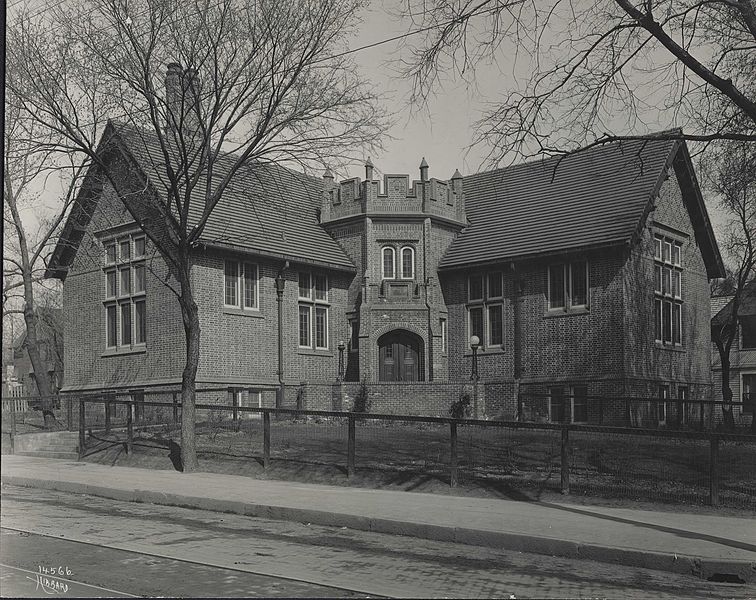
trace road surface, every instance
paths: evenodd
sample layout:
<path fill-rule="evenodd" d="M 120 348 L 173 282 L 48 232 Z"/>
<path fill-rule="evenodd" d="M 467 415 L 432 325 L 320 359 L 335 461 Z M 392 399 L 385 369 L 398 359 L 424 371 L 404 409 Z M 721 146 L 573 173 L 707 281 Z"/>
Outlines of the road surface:
<path fill-rule="evenodd" d="M 694 598 L 756 598 L 754 586 L 714 583 L 676 574 L 588 561 L 573 560 L 300 523 L 269 520 L 190 509 L 123 502 L 68 493 L 3 486 L 2 491 L 2 516 L 0 536 L 0 591 L 3 596 L 57 596 L 312 597 L 426 597 L 525 598 L 529 597 Z"/>

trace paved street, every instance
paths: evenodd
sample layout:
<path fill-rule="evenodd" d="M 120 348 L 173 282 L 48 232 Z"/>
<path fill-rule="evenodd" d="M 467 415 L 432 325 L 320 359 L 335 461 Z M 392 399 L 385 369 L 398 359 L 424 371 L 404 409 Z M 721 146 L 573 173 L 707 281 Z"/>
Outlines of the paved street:
<path fill-rule="evenodd" d="M 63 568 L 65 579 L 115 591 L 68 591 L 69 596 L 129 594 L 139 596 L 169 595 L 194 597 L 265 596 L 293 597 L 382 595 L 400 597 L 564 597 L 747 598 L 756 595 L 754 586 L 711 583 L 690 577 L 637 568 L 527 554 L 358 531 L 255 518 L 190 509 L 123 502 L 59 492 L 3 486 L 1 552 L 3 596 L 40 596 L 35 576 L 40 566 Z"/>

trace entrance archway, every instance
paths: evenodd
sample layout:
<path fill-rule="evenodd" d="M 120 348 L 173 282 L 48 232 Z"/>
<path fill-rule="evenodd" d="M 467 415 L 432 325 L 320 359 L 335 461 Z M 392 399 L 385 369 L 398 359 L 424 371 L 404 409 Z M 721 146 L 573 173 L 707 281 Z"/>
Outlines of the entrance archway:
<path fill-rule="evenodd" d="M 379 381 L 420 381 L 424 380 L 423 357 L 423 340 L 418 335 L 406 330 L 399 329 L 388 332 L 378 339 L 379 359 Z"/>

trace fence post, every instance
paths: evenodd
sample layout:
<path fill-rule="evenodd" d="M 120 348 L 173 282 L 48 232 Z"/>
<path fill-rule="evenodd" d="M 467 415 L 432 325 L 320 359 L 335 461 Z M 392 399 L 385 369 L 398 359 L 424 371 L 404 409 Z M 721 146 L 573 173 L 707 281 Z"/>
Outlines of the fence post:
<path fill-rule="evenodd" d="M 127 446 L 126 448 L 127 454 L 131 454 L 133 450 L 133 441 L 134 437 L 133 426 L 133 419 L 134 407 L 133 402 L 127 401 L 126 408 L 127 406 Z"/>
<path fill-rule="evenodd" d="M 175 425 L 178 421 L 178 405 L 177 396 L 176 392 L 172 393 L 173 416 L 173 424 Z"/>
<path fill-rule="evenodd" d="M 66 396 L 67 420 L 68 427 L 68 431 L 73 431 L 73 401 L 71 396 Z"/>
<path fill-rule="evenodd" d="M 719 448 L 719 436 L 716 434 L 712 434 L 710 440 L 710 458 L 709 481 L 710 485 L 709 504 L 713 506 L 718 506 L 719 502 L 718 468 Z"/>
<path fill-rule="evenodd" d="M 270 463 L 270 413 L 266 410 L 263 414 L 263 468 L 268 470 Z"/>
<path fill-rule="evenodd" d="M 15 401 L 9 403 L 11 410 L 11 453 L 15 453 L 15 448 L 16 426 L 16 405 Z"/>
<path fill-rule="evenodd" d="M 458 483 L 458 464 L 457 441 L 457 423 L 453 421 L 450 424 L 450 487 L 457 487 Z"/>
<path fill-rule="evenodd" d="M 570 494 L 570 483 L 569 479 L 570 465 L 569 438 L 569 427 L 563 424 L 561 434 L 561 494 Z"/>
<path fill-rule="evenodd" d="M 79 461 L 83 456 L 86 446 L 85 429 L 85 404 L 83 398 L 79 398 L 79 446 L 78 450 L 79 456 L 78 455 Z"/>
<path fill-rule="evenodd" d="M 348 417 L 348 438 L 347 461 L 347 478 L 353 478 L 355 471 L 355 419 L 354 415 L 350 413 Z"/>
<path fill-rule="evenodd" d="M 111 406 L 110 397 L 106 396 L 104 397 L 105 404 L 105 433 L 109 433 L 111 426 Z"/>

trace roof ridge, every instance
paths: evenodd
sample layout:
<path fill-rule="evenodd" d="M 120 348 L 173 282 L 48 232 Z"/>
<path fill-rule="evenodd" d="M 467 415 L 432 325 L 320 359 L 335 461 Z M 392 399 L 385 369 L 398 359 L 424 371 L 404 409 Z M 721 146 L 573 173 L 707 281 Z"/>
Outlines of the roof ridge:
<path fill-rule="evenodd" d="M 601 144 L 583 146 L 575 150 L 558 155 L 539 156 L 521 162 L 498 168 L 482 171 L 465 176 L 465 179 L 479 175 L 500 172 L 521 167 L 529 166 L 546 163 L 550 161 L 566 159 L 593 150 L 597 151 L 623 143 L 648 141 L 655 142 L 677 141 L 671 139 L 659 137 L 651 137 L 645 138 L 638 136 L 611 140 Z M 682 133 L 682 128 L 677 127 L 659 131 L 645 135 L 652 136 L 660 136 L 667 133 L 678 132 Z"/>

